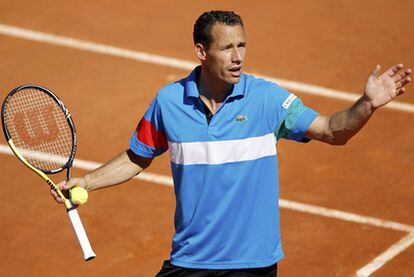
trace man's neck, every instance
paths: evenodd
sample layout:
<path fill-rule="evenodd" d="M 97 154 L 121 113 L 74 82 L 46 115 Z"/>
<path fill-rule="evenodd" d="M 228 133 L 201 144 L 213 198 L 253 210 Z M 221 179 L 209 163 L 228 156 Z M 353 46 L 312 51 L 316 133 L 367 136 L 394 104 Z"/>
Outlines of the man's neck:
<path fill-rule="evenodd" d="M 207 72 L 201 71 L 197 78 L 197 86 L 200 94 L 200 98 L 211 112 L 214 115 L 221 105 L 232 91 L 234 85 L 226 84 L 216 81 L 215 78 L 211 78 Z"/>
<path fill-rule="evenodd" d="M 207 70 L 203 71 L 202 68 L 197 78 L 197 86 L 201 97 L 209 101 L 214 102 L 218 104 L 222 103 L 232 91 L 234 85 L 221 82 L 216 80 L 216 78 L 212 78 Z"/>

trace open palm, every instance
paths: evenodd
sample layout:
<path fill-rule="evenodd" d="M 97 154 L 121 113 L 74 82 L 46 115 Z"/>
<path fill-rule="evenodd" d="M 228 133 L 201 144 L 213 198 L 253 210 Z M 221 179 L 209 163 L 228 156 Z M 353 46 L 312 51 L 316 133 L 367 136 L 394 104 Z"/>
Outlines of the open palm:
<path fill-rule="evenodd" d="M 391 101 L 398 96 L 405 92 L 405 85 L 409 83 L 412 79 L 408 76 L 411 74 L 411 69 L 401 70 L 404 66 L 402 64 L 398 64 L 388 69 L 385 73 L 380 74 L 381 67 L 378 64 L 375 69 L 369 77 L 365 86 L 365 96 L 369 101 L 374 109 L 375 109 L 384 105 Z"/>

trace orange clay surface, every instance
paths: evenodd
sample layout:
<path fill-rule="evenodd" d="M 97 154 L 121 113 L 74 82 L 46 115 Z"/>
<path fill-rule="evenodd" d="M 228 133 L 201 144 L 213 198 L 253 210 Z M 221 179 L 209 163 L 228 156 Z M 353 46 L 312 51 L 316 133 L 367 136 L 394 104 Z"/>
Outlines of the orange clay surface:
<path fill-rule="evenodd" d="M 206 9 L 233 9 L 243 17 L 248 41 L 248 52 L 245 71 L 361 94 L 367 77 L 377 63 L 386 68 L 398 62 L 414 67 L 414 1 L 331 1 L 327 0 L 309 1 L 225 1 L 170 1 L 166 0 L 84 1 L 10 1 L 0 0 L 0 23 L 28 29 L 196 62 L 191 35 L 195 19 Z M 85 263 L 63 207 L 52 200 L 47 185 L 12 156 L 0 153 L 0 231 L 0 276 L 154 276 L 168 257 L 173 233 L 174 193 L 171 187 L 135 180 L 119 186 L 90 193 L 89 201 L 79 212 L 97 256 L 95 260 Z M 158 89 L 169 82 L 187 75 L 188 71 L 0 35 L 0 95 L 2 99 L 14 87 L 24 83 L 42 84 L 56 92 L 71 111 L 77 128 L 79 143 L 77 158 L 91 161 L 104 162 L 128 147 L 129 137 Z M 414 144 L 413 113 L 382 108 L 378 111 L 363 130 L 344 147 L 334 147 L 315 142 L 304 144 L 282 141 L 278 145 L 281 198 L 414 226 Z M 285 256 L 279 265 L 279 276 L 354 276 L 356 271 L 370 262 L 408 233 L 281 208 L 281 225 Z M 373 276 L 414 276 L 414 246 L 412 245 L 374 272 Z M 351 106 L 350 102 L 295 92 L 309 106 L 325 115 Z M 170 176 L 168 153 L 153 162 L 148 172 Z M 414 104 L 414 86 L 410 85 L 398 101 Z M 86 171 L 74 169 L 73 176 L 84 175 Z M 63 175 L 51 177 L 58 182 Z M 0 143 L 6 145 L 5 139 L 1 136 Z"/>

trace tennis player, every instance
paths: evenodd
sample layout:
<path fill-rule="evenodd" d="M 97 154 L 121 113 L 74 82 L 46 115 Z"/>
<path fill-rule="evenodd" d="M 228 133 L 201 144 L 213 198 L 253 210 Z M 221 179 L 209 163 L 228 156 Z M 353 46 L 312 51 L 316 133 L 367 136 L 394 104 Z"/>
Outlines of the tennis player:
<path fill-rule="evenodd" d="M 170 259 L 165 261 L 158 276 L 277 276 L 277 263 L 283 256 L 279 227 L 278 182 L 276 142 L 282 138 L 305 142 L 313 139 L 334 145 L 343 145 L 360 130 L 376 110 L 394 99 L 405 91 L 405 85 L 410 82 L 411 69 L 404 70 L 402 64 L 398 64 L 381 74 L 379 66 L 370 74 L 362 97 L 348 109 L 329 116 L 324 116 L 305 106 L 298 97 L 274 83 L 243 73 L 243 65 L 246 54 L 247 44 L 242 20 L 239 15 L 228 11 L 210 11 L 202 14 L 196 21 L 193 34 L 196 54 L 201 63 L 187 77 L 162 88 L 157 94 L 131 137 L 130 148 L 115 157 L 104 165 L 81 178 L 73 178 L 67 184 L 61 183 L 62 189 L 67 189 L 75 185 L 81 186 L 90 191 L 122 183 L 134 177 L 150 165 L 153 158 L 169 150 L 176 198 L 175 228 Z M 62 201 L 57 195 L 53 195 L 57 201 Z"/>

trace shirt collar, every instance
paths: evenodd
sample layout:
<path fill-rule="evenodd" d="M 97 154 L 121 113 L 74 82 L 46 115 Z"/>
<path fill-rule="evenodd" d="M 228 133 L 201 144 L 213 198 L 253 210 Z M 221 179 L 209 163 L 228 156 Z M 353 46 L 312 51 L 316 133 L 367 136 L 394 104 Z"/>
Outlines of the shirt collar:
<path fill-rule="evenodd" d="M 201 66 L 196 66 L 190 74 L 186 79 L 185 88 L 185 97 L 194 97 L 199 98 L 200 96 L 197 85 L 196 80 L 197 82 L 197 75 L 200 70 L 201 70 Z M 239 96 L 244 97 L 245 87 L 245 79 L 246 77 L 244 73 L 243 73 L 240 78 L 239 82 L 234 85 L 231 93 L 228 97 L 228 98 L 239 97 Z"/>

